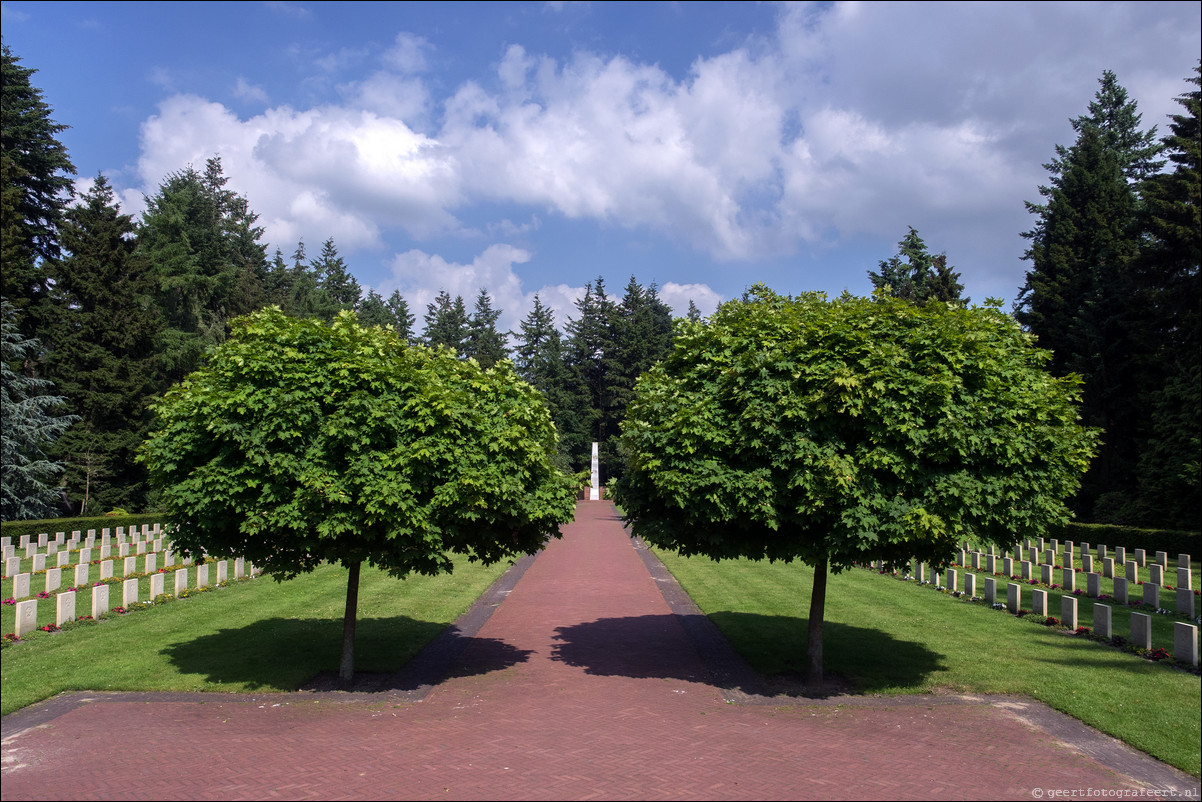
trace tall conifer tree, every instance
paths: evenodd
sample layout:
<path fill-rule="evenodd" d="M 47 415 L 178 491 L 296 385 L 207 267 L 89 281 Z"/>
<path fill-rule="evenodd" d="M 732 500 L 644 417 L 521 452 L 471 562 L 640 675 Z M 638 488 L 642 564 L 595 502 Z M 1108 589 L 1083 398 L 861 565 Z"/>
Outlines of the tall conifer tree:
<path fill-rule="evenodd" d="M 46 372 L 80 418 L 55 444 L 53 454 L 67 464 L 66 485 L 75 508 L 85 512 L 119 507 L 138 510 L 146 501 L 145 470 L 135 463 L 135 452 L 149 430 L 151 416 L 146 406 L 159 387 L 154 344 L 162 326 L 146 264 L 136 253 L 131 216 L 121 214 L 109 182 L 102 174 L 78 203 L 68 209 L 62 231 L 63 258 L 53 266 L 54 297 L 59 313 L 47 330 L 53 346 L 46 354 Z"/>
<path fill-rule="evenodd" d="M 68 127 L 54 122 L 43 94 L 30 80 L 37 70 L 22 66 L 7 44 L 2 44 L 0 64 L 0 179 L 4 196 L 5 257 L 20 254 L 18 259 L 5 259 L 0 276 L 0 294 L 8 299 L 20 321 L 18 325 L 27 336 L 32 336 L 52 311 L 37 308 L 45 301 L 48 290 L 48 277 L 43 266 L 59 257 L 58 233 L 64 209 L 69 200 L 75 167 L 57 136 Z"/>
<path fill-rule="evenodd" d="M 1082 409 L 1086 423 L 1105 429 L 1103 444 L 1073 505 L 1077 513 L 1097 522 L 1118 522 L 1119 510 L 1133 491 L 1143 414 L 1138 405 L 1141 381 L 1140 328 L 1145 317 L 1132 269 L 1139 249 L 1137 182 L 1161 167 L 1153 130 L 1139 131 L 1141 117 L 1112 72 L 1106 71 L 1089 114 L 1071 121 L 1079 137 L 1071 147 L 1057 146 L 1056 158 L 1045 166 L 1051 174 L 1050 185 L 1038 189 L 1048 202 L 1027 207 L 1037 217 L 1033 230 L 1023 233 L 1032 243 L 1024 258 L 1033 263 L 1015 304 L 1015 317 L 1054 355 L 1049 367 L 1056 376 L 1076 372 L 1085 380 Z"/>

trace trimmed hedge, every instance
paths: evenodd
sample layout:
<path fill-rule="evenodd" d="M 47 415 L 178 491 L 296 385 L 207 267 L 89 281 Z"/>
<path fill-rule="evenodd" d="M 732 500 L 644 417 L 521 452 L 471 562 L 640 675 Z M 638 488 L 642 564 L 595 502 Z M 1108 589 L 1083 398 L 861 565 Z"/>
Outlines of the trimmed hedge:
<path fill-rule="evenodd" d="M 11 536 L 14 543 L 23 535 L 34 535 L 42 533 L 53 534 L 60 531 L 69 534 L 73 531 L 79 530 L 86 535 L 87 529 L 96 529 L 98 533 L 101 529 L 106 527 L 115 532 L 115 527 L 122 526 L 127 528 L 134 525 L 151 524 L 162 521 L 164 517 L 159 513 L 144 513 L 142 514 L 108 515 L 0 522 L 0 536 Z"/>
<path fill-rule="evenodd" d="M 1129 526 L 1078 523 L 1072 522 L 1064 526 L 1052 528 L 1050 536 L 1059 540 L 1088 543 L 1093 547 L 1101 543 L 1109 547 L 1124 546 L 1130 554 L 1134 549 L 1144 549 L 1150 557 L 1157 551 L 1167 552 L 1174 565 L 1178 554 L 1190 554 L 1193 560 L 1202 560 L 1202 533 L 1196 532 L 1173 530 L 1143 529 Z"/>

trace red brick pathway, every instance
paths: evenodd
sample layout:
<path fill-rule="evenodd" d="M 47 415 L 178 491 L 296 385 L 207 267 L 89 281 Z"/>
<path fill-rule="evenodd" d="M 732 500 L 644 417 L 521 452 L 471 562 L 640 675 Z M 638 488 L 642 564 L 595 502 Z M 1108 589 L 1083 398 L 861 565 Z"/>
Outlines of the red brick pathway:
<path fill-rule="evenodd" d="M 576 520 L 537 559 L 458 658 L 451 676 L 415 704 L 396 693 L 361 695 L 322 694 L 250 697 L 155 695 L 155 702 L 119 695 L 73 706 L 44 724 L 21 729 L 6 719 L 3 749 L 2 799 L 942 799 L 1032 799 L 1034 789 L 1130 789 L 1173 782 L 1196 793 L 1196 782 L 1128 752 L 1129 772 L 1114 771 L 994 704 L 932 697 L 915 700 L 783 701 L 778 704 L 729 704 L 712 681 L 708 668 L 618 522 L 609 502 L 581 503 Z"/>

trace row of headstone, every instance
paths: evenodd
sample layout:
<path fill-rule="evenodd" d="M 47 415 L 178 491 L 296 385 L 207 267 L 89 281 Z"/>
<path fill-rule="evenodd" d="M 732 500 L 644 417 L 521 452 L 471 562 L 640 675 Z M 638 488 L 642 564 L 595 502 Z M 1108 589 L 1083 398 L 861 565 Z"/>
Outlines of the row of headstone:
<path fill-rule="evenodd" d="M 1198 667 L 1198 626 L 1174 621 L 1174 659 Z M 1140 648 L 1151 649 L 1151 615 L 1143 613 L 1131 612 L 1131 642 Z M 1096 602 L 1093 606 L 1095 633 L 1106 638 L 1113 638 L 1112 607 Z M 1078 628 L 1078 597 L 1064 594 L 1061 598 L 1061 625 L 1074 630 Z M 1022 584 L 1007 583 L 1006 609 L 1016 615 L 1021 608 Z M 1032 613 L 1048 618 L 1048 592 L 1035 588 L 1032 592 Z M 997 605 L 997 577 L 987 576 L 984 580 L 984 600 L 991 606 Z M 954 592 L 958 590 L 958 572 L 950 567 L 945 569 L 942 581 L 933 580 L 940 586 Z M 1182 612 L 1183 600 L 1188 599 L 1188 617 L 1194 617 L 1194 595 L 1187 586 L 1177 590 L 1178 611 Z M 1159 596 L 1159 586 L 1144 584 L 1144 602 L 1157 609 Z M 976 597 L 976 574 L 966 572 L 964 593 L 971 598 Z M 911 565 L 912 574 L 918 582 L 926 582 L 926 565 L 920 562 Z M 1126 604 L 1126 580 L 1119 578 L 1116 582 L 1116 602 Z M 1123 598 L 1117 597 L 1118 582 L 1122 582 Z M 873 562 L 873 568 L 883 570 L 883 562 Z M 1072 569 L 1064 569 L 1066 574 Z"/>
<path fill-rule="evenodd" d="M 48 541 L 46 535 L 39 536 L 37 543 L 29 535 L 21 536 L 20 548 L 25 554 L 19 555 L 17 546 L 12 545 L 8 536 L 4 537 L 0 547 L 0 559 L 7 578 L 18 572 L 21 558 L 33 560 L 33 571 L 39 571 L 49 567 L 60 567 L 71 561 L 71 553 L 96 550 L 100 560 L 111 556 L 115 547 L 118 556 L 124 557 L 134 553 L 143 554 L 149 551 L 157 551 L 163 548 L 163 533 L 159 524 L 155 524 L 152 530 L 147 524 L 142 527 L 146 531 L 134 535 L 130 542 L 125 542 L 123 533 L 118 534 L 115 542 L 111 542 L 106 528 L 99 544 L 95 541 L 94 530 L 89 530 L 89 536 L 81 541 L 78 531 L 74 532 L 71 540 L 63 542 L 64 533 L 57 533 L 54 541 Z"/>
<path fill-rule="evenodd" d="M 91 571 L 91 549 L 80 549 L 78 562 L 73 564 L 63 560 L 55 567 L 49 568 L 35 557 L 32 571 L 23 574 L 27 576 L 35 573 L 44 572 L 48 592 L 50 584 L 61 582 L 61 577 L 64 570 L 73 570 L 76 586 L 87 582 Z M 138 571 L 139 561 L 145 573 L 152 573 L 158 570 L 158 558 L 161 552 L 165 568 L 175 563 L 175 553 L 169 548 L 161 551 L 142 552 L 120 558 L 123 575 L 128 576 Z M 100 580 L 113 578 L 115 560 L 107 559 L 109 555 L 104 547 L 99 550 L 100 558 Z M 11 562 L 7 562 L 5 568 L 5 578 L 12 577 L 15 581 L 21 576 L 19 559 L 15 558 Z M 191 565 L 192 557 L 184 557 L 181 561 L 183 565 Z M 23 597 L 14 592 L 14 599 Z M 155 543 L 161 546 L 161 540 Z"/>
<path fill-rule="evenodd" d="M 1114 589 L 1113 596 L 1118 604 L 1129 604 L 1129 587 L 1139 585 L 1139 564 L 1134 560 L 1126 562 L 1125 577 L 1114 576 L 1112 558 L 1105 558 L 1102 572 L 1085 571 L 1086 595 L 1092 598 L 1101 596 L 1101 578 L 1111 578 Z M 1175 611 L 1190 618 L 1195 617 L 1197 608 L 1192 586 L 1192 574 L 1188 564 L 1190 555 L 1184 554 L 1178 559 L 1188 565 L 1176 568 Z M 1149 566 L 1148 581 L 1143 583 L 1141 603 L 1160 610 L 1161 591 L 1165 586 L 1165 566 L 1159 561 Z M 975 552 L 968 553 L 961 551 L 961 565 L 971 564 L 974 569 L 981 570 L 980 556 L 986 556 L 985 572 L 996 573 L 994 562 L 996 557 Z M 1070 593 L 1076 591 L 1077 570 L 1065 566 L 1060 573 L 1060 587 Z M 1041 584 L 1052 586 L 1055 578 L 1055 567 L 1048 562 L 1039 566 Z M 1033 579 L 1033 564 L 1029 561 L 1022 561 L 1019 565 L 1021 578 L 1026 581 Z M 1005 557 L 1002 564 L 1002 573 L 1009 577 L 1016 577 L 1012 558 Z"/>
<path fill-rule="evenodd" d="M 1075 544 L 1070 541 L 1064 543 L 1062 549 L 1057 540 L 1046 541 L 1043 537 L 1014 546 L 1012 551 L 1013 559 L 1021 561 L 1024 557 L 1027 561 L 1037 564 L 1043 563 L 1056 564 L 1058 555 L 1063 557 L 1062 562 L 1071 565 L 1075 559 L 1092 562 L 1091 545 L 1083 542 Z M 1097 558 L 1100 562 L 1111 558 L 1114 565 L 1124 566 L 1129 562 L 1133 562 L 1140 568 L 1158 565 L 1166 571 L 1169 567 L 1169 554 L 1163 551 L 1156 551 L 1154 560 L 1149 562 L 1145 549 L 1134 549 L 1129 561 L 1125 547 L 1115 547 L 1112 557 L 1107 545 L 1096 545 Z M 1183 553 L 1178 555 L 1177 568 L 1191 569 L 1191 556 Z M 961 564 L 965 564 L 964 558 L 970 551 L 969 543 L 963 543 L 961 550 L 962 559 Z M 988 545 L 987 556 L 1003 556 L 997 554 L 995 545 Z"/>
<path fill-rule="evenodd" d="M 13 599 L 19 600 L 32 595 L 32 573 L 21 573 L 13 577 Z M 52 593 L 62 587 L 64 574 L 62 568 L 47 569 L 43 575 L 44 593 Z M 74 587 L 86 586 L 91 581 L 91 563 L 81 563 L 75 565 L 70 577 Z M 122 561 L 122 577 L 131 577 L 139 572 L 139 558 L 131 555 Z M 141 566 L 145 574 L 155 575 L 158 570 L 157 553 L 144 555 Z M 116 561 L 106 560 L 99 563 L 99 581 L 113 579 Z M 164 568 L 174 565 L 174 555 L 167 550 L 164 554 Z M 193 562 L 191 557 L 186 557 L 181 560 L 181 565 L 188 566 Z M 235 564 L 237 572 L 241 570 L 239 561 L 243 559 L 239 557 Z M 235 578 L 242 578 L 239 573 Z"/>
<path fill-rule="evenodd" d="M 18 637 L 37 628 L 37 597 L 17 602 L 16 607 L 15 633 Z M 56 626 L 60 627 L 65 623 L 76 619 L 75 604 L 76 590 L 70 590 L 56 594 Z M 113 608 L 108 584 L 92 587 L 91 616 L 96 619 Z M 121 606 L 126 607 L 139 601 L 139 578 L 129 578 L 121 583 Z M 188 568 L 179 568 L 173 574 L 173 596 L 180 596 L 188 587 Z M 149 599 L 153 599 L 166 593 L 166 574 L 151 575 Z M 195 567 L 196 576 L 194 588 L 206 588 L 210 583 L 210 564 L 206 563 Z M 256 569 L 242 558 L 237 558 L 234 562 L 235 580 L 254 574 Z M 214 563 L 214 583 L 219 584 L 228 580 L 228 561 L 221 560 Z"/>
<path fill-rule="evenodd" d="M 37 535 L 20 535 L 17 543 L 21 549 L 30 549 L 45 550 L 51 547 L 61 547 L 68 542 L 77 544 L 85 539 L 94 541 L 97 536 L 96 529 L 90 529 L 85 533 L 80 530 L 73 530 L 69 542 L 65 532 L 56 532 L 52 540 L 49 533 L 41 533 Z M 107 543 L 111 537 L 115 537 L 118 543 L 123 543 L 127 535 L 135 542 L 148 539 L 161 534 L 163 530 L 160 522 L 153 525 L 143 524 L 140 528 L 131 526 L 127 534 L 124 527 L 116 527 L 114 532 L 108 528 L 102 528 L 100 534 L 102 541 Z M 0 541 L 0 549 L 15 548 L 11 536 L 1 536 Z"/>

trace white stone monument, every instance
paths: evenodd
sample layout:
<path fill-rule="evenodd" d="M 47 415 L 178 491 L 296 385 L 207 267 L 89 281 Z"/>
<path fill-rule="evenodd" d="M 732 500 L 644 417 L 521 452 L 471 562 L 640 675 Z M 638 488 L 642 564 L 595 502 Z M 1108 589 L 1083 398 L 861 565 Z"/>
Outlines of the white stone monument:
<path fill-rule="evenodd" d="M 595 501 L 600 499 L 599 480 L 599 456 L 598 443 L 593 441 L 592 445 L 591 468 L 591 480 L 589 500 Z"/>

